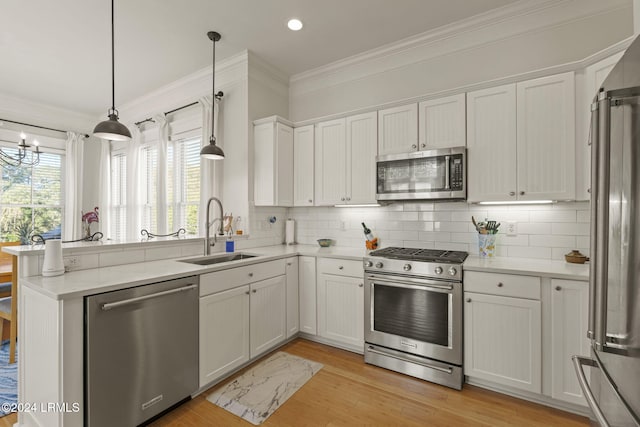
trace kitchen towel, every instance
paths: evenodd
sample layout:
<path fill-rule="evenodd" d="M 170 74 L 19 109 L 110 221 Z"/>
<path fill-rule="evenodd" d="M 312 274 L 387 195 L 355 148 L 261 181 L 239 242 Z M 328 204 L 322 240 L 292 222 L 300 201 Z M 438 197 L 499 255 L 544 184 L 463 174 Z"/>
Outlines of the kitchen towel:
<path fill-rule="evenodd" d="M 289 219 L 286 221 L 285 236 L 285 242 L 288 246 L 289 245 L 295 244 L 295 220 Z"/>

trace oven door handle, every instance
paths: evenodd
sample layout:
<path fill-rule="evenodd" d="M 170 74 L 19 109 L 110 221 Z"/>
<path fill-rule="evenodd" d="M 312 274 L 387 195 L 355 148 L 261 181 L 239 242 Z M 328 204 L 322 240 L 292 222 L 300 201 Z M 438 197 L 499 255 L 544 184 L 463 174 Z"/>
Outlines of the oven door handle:
<path fill-rule="evenodd" d="M 372 275 L 368 275 L 367 279 L 374 282 L 381 282 L 392 286 L 406 288 L 417 289 L 426 288 L 430 288 L 438 290 L 446 290 L 450 291 L 453 290 L 453 285 L 447 284 L 443 284 L 433 281 L 417 279 L 408 278 L 404 277 L 401 279 L 389 279 L 378 276 Z"/>
<path fill-rule="evenodd" d="M 403 358 L 390 353 L 383 352 L 376 350 L 373 346 L 368 346 L 366 350 L 372 353 L 393 358 L 402 361 L 416 364 L 435 370 L 443 372 L 448 374 L 452 374 L 453 370 L 450 368 L 444 368 L 412 359 Z"/>

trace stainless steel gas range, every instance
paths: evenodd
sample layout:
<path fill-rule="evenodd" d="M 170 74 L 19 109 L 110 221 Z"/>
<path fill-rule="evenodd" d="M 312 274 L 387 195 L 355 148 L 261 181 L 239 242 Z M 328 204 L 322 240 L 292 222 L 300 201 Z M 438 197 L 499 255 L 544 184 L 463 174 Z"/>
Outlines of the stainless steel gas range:
<path fill-rule="evenodd" d="M 467 256 L 467 252 L 390 247 L 371 252 L 364 260 L 365 278 L 365 362 L 460 390 L 463 382 L 462 355 L 462 264 Z"/>

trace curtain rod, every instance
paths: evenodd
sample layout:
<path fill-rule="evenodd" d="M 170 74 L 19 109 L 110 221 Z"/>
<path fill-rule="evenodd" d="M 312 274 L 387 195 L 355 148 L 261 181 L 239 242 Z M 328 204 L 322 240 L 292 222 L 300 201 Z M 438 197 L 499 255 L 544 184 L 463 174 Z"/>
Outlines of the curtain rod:
<path fill-rule="evenodd" d="M 178 111 L 198 104 L 198 101 L 196 101 L 180 107 L 179 107 L 164 113 L 165 116 Z M 138 126 L 143 123 L 148 122 L 154 122 L 156 121 L 152 118 L 148 118 L 134 123 L 137 127 Z"/>
<path fill-rule="evenodd" d="M 68 131 L 61 130 L 42 126 L 25 123 L 11 120 L 4 119 L 0 118 L 0 122 L 6 122 L 21 125 L 28 126 L 36 128 L 48 130 L 57 132 L 64 133 L 66 134 Z M 87 134 L 83 134 L 86 139 L 90 136 Z"/>

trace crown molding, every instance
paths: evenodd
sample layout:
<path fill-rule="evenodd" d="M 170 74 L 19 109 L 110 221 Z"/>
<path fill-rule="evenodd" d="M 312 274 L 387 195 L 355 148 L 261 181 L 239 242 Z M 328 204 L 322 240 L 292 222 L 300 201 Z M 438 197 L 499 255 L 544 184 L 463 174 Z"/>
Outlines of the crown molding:
<path fill-rule="evenodd" d="M 294 97 L 325 88 L 379 74 L 414 63 L 427 60 L 527 33 L 535 32 L 607 12 L 629 7 L 628 0 L 609 0 L 605 2 L 597 0 L 522 0 L 513 4 L 414 36 L 295 75 L 290 78 L 290 95 Z"/>

